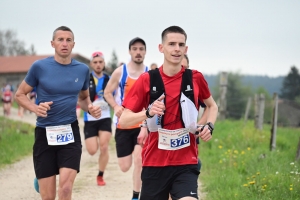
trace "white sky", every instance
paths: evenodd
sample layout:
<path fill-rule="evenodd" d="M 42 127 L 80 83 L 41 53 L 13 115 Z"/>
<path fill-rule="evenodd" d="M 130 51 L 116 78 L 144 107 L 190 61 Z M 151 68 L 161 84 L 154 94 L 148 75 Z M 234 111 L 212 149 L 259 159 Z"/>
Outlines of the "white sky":
<path fill-rule="evenodd" d="M 216 74 L 221 71 L 239 72 L 243 74 L 264 75 L 272 76 L 287 75 L 293 65 L 300 69 L 300 0 L 179 0 L 75 0 L 0 0 L 0 30 L 12 29 L 16 31 L 19 39 L 25 41 L 27 47 L 33 43 L 39 55 L 55 53 L 50 44 L 53 30 L 62 25 L 70 27 L 74 31 L 76 44 L 73 51 L 89 58 L 94 51 L 101 51 L 105 54 L 107 62 L 111 57 L 112 50 L 116 50 L 120 62 L 127 62 L 130 58 L 128 52 L 128 44 L 131 39 L 138 36 L 144 39 L 147 44 L 147 52 L 145 64 L 150 65 L 153 61 L 161 65 L 164 57 L 158 50 L 158 45 L 161 40 L 161 32 L 170 25 L 180 25 L 188 34 L 187 42 L 191 68 L 197 69 L 205 74 Z"/>

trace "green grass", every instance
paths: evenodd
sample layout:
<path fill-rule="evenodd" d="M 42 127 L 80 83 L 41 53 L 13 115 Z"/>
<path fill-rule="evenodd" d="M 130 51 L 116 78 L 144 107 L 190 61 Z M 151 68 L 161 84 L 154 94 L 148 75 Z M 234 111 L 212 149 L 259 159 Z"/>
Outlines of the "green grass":
<path fill-rule="evenodd" d="M 25 156 L 30 154 L 31 152 L 32 154 L 32 149 L 34 141 L 34 127 L 31 125 L 20 122 L 13 121 L 3 117 L 0 117 L 0 168 L 8 164 L 11 164 L 19 160 Z"/>
<path fill-rule="evenodd" d="M 281 200 L 279 199 L 291 200 L 300 199 L 300 162 L 295 162 L 296 151 L 300 135 L 300 129 L 292 128 L 277 128 L 277 139 L 276 148 L 272 153 L 269 149 L 270 139 L 270 125 L 264 125 L 264 129 L 261 131 L 254 129 L 254 122 L 249 122 L 244 126 L 242 121 L 217 121 L 212 140 L 206 143 L 202 141 L 199 147 L 199 156 L 202 161 L 202 166 L 200 179 L 204 186 L 203 190 L 207 193 L 206 200 L 229 200 L 233 199 L 246 200 L 267 200 L 272 199 Z"/>

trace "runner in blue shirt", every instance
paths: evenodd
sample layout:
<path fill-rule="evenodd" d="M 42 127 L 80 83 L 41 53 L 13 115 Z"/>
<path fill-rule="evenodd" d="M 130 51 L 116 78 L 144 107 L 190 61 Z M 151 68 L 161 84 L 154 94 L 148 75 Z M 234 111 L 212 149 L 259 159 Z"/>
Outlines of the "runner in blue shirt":
<path fill-rule="evenodd" d="M 75 44 L 73 32 L 67 26 L 60 26 L 53 33 L 53 37 L 51 44 L 55 51 L 55 55 L 35 62 L 32 65 L 17 91 L 15 96 L 17 101 L 21 106 L 37 115 L 37 120 L 35 132 L 35 141 L 33 149 L 33 157 L 35 173 L 38 180 L 40 193 L 42 199 L 55 199 L 56 195 L 56 175 L 59 175 L 59 180 L 58 199 L 71 200 L 72 190 L 73 184 L 76 176 L 79 171 L 82 148 L 78 124 L 76 114 L 76 103 L 78 99 L 81 108 L 90 113 L 93 117 L 98 118 L 101 116 L 101 110 L 99 106 L 94 106 L 91 102 L 89 96 L 89 70 L 88 66 L 71 58 L 71 53 Z M 32 91 L 35 86 L 38 99 L 38 105 L 30 101 L 26 95 Z"/>

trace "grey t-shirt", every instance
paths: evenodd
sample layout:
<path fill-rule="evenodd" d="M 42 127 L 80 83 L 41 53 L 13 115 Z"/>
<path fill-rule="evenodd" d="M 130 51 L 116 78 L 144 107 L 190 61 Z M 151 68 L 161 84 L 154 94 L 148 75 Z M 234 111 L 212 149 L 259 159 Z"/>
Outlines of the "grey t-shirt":
<path fill-rule="evenodd" d="M 55 61 L 54 57 L 49 57 L 44 59 L 34 62 L 27 74 L 24 81 L 32 87 L 36 87 L 37 97 L 38 101 L 37 104 L 44 102 L 54 101 L 52 102 L 51 109 L 47 112 L 48 116 L 46 117 L 37 117 L 37 121 L 36 126 L 41 127 L 52 126 L 69 124 L 73 122 L 77 119 L 76 114 L 76 106 L 79 92 L 82 90 L 87 90 L 89 85 L 89 70 L 88 66 L 84 64 L 73 59 L 70 64 L 66 65 L 61 64 Z"/>

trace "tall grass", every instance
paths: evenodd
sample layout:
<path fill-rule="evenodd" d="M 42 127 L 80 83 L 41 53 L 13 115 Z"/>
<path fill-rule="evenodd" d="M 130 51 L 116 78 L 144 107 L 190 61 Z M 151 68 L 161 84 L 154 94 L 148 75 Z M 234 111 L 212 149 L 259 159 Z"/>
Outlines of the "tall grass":
<path fill-rule="evenodd" d="M 28 124 L 27 124 L 20 122 L 13 121 L 3 117 L 0 117 L 0 167 L 2 167 L 7 164 L 11 164 L 14 162 L 19 160 L 25 156 L 30 154 L 32 151 L 32 149 L 34 141 L 34 127 Z"/>
<path fill-rule="evenodd" d="M 277 133 L 277 141 L 275 151 L 269 151 L 270 137 L 270 125 L 264 125 L 264 129 L 261 131 L 254 129 L 254 122 L 249 122 L 244 126 L 243 121 L 219 121 L 216 124 L 212 140 L 206 143 L 202 142 L 199 146 L 199 154 L 202 161 L 202 166 L 200 179 L 204 186 L 203 190 L 207 193 L 206 200 L 228 200 L 234 199 L 247 200 L 270 199 L 274 200 L 287 199 L 293 200 L 300 199 L 300 162 L 295 162 L 296 151 L 300 135 L 300 129 L 292 128 L 278 128 Z"/>

